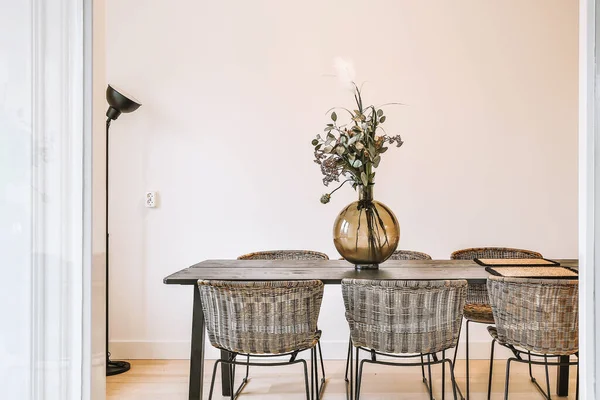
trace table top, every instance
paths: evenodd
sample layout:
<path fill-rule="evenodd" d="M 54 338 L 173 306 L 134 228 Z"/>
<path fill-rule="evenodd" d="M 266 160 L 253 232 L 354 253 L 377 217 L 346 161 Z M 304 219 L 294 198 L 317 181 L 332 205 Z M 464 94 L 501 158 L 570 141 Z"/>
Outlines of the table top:
<path fill-rule="evenodd" d="M 327 284 L 340 284 L 342 279 L 348 278 L 367 279 L 396 280 L 466 279 L 470 283 L 484 283 L 490 274 L 480 265 L 471 260 L 389 260 L 382 264 L 378 270 L 367 270 L 355 271 L 354 265 L 344 260 L 206 260 L 168 276 L 162 281 L 166 284 L 195 285 L 199 279 L 216 280 L 258 281 L 267 280 L 302 280 L 315 279 L 320 280 Z M 563 266 L 574 268 L 578 268 L 578 259 L 555 259 Z"/>

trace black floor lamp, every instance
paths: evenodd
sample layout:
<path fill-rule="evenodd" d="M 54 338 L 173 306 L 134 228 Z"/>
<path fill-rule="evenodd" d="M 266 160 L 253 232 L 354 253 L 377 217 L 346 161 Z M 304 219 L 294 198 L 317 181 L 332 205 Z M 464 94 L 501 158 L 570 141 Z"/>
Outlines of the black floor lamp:
<path fill-rule="evenodd" d="M 106 218 L 105 222 L 106 226 L 106 353 L 106 375 L 109 376 L 124 373 L 130 369 L 130 363 L 123 361 L 111 361 L 109 349 L 109 235 L 108 231 L 109 211 L 109 128 L 112 121 L 117 119 L 121 113 L 129 113 L 138 109 L 142 105 L 128 96 L 124 95 L 123 92 L 116 89 L 109 84 L 106 91 L 106 98 L 109 105 L 106 115 L 108 117 L 106 123 Z"/>

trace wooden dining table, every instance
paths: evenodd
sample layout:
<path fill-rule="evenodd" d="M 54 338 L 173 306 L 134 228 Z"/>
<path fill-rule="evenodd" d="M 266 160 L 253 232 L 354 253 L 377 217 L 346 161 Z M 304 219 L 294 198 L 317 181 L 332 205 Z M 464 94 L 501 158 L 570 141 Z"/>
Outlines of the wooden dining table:
<path fill-rule="evenodd" d="M 187 285 L 192 287 L 194 294 L 193 299 L 189 391 L 188 399 L 201 400 L 203 387 L 205 326 L 201 300 L 197 282 L 203 280 L 262 281 L 295 280 L 305 280 L 314 279 L 321 280 L 325 284 L 339 284 L 346 278 L 392 280 L 424 280 L 447 279 L 464 279 L 471 283 L 485 283 L 489 275 L 485 268 L 471 260 L 390 260 L 380 265 L 380 269 L 356 271 L 353 265 L 343 260 L 206 260 L 179 271 L 164 278 L 163 283 L 170 285 Z M 558 396 L 567 396 L 568 392 L 569 371 L 568 367 L 558 367 L 556 392 Z M 225 397 L 229 395 L 231 375 L 228 367 L 222 364 L 222 392 Z M 572 259 L 557 260 L 561 265 L 574 268 L 578 268 L 578 260 Z M 228 358 L 228 352 L 221 350 L 221 358 Z M 561 358 L 561 363 L 569 360 L 567 356 Z"/>

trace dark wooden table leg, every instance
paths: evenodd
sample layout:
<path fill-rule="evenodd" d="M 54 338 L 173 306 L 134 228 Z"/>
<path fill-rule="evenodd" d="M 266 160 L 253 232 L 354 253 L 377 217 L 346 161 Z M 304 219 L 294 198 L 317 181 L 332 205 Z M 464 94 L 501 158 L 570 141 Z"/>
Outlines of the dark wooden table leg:
<path fill-rule="evenodd" d="M 221 362 L 222 391 L 222 396 L 231 396 L 231 382 L 233 377 L 231 377 L 232 370 L 232 366 Z M 226 361 L 231 353 L 225 350 L 221 350 L 221 359 Z"/>
<path fill-rule="evenodd" d="M 191 348 L 190 366 L 189 389 L 189 400 L 201 400 L 202 396 L 203 386 L 204 358 L 204 345 L 205 325 L 200 295 L 198 286 L 194 284 L 193 318 L 192 325 Z"/>
<path fill-rule="evenodd" d="M 568 396 L 569 386 L 569 366 L 568 365 L 564 366 L 557 366 L 557 385 L 556 390 L 557 396 L 563 397 L 564 396 Z M 559 356 L 560 363 L 568 363 L 570 358 L 569 356 Z"/>

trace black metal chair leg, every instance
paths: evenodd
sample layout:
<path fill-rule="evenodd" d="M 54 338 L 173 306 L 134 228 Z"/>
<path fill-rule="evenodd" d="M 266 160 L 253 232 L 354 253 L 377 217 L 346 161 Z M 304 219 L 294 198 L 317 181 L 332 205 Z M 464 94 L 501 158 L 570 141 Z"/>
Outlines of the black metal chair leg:
<path fill-rule="evenodd" d="M 316 400 L 320 399 L 320 386 L 319 384 L 320 380 L 319 371 L 319 367 L 318 350 L 316 346 L 314 348 L 314 354 L 315 360 L 314 367 L 313 367 L 315 371 L 315 398 Z"/>
<path fill-rule="evenodd" d="M 494 338 L 492 341 L 491 348 L 490 361 L 490 365 L 488 381 L 488 388 L 487 399 L 490 400 L 491 398 L 491 393 L 492 379 L 493 373 L 494 353 L 494 348 L 496 340 Z"/>
<path fill-rule="evenodd" d="M 249 370 L 250 356 L 249 353 L 246 357 L 246 369 L 245 376 L 242 381 L 237 390 L 234 391 L 235 385 L 235 376 L 236 364 L 231 364 L 229 370 L 230 374 L 230 399 L 233 400 L 237 399 L 240 394 L 247 384 L 248 382 Z M 232 360 L 232 362 L 236 360 L 237 355 L 235 355 Z"/>
<path fill-rule="evenodd" d="M 430 400 L 435 400 L 433 396 L 432 385 L 431 363 L 431 358 L 429 354 L 427 355 L 428 363 L 428 368 L 429 386 L 428 384 L 429 390 Z"/>
<path fill-rule="evenodd" d="M 235 370 L 235 364 L 231 364 L 230 363 L 228 371 L 229 370 L 230 377 L 229 384 L 230 388 L 229 389 L 230 396 L 230 400 L 235 400 L 236 396 L 236 393 L 234 388 Z M 232 360 L 235 361 L 235 355 Z"/>
<path fill-rule="evenodd" d="M 348 361 L 349 375 L 349 381 L 347 385 L 347 393 L 349 393 L 348 400 L 354 400 L 354 385 L 353 356 L 352 347 L 352 342 L 350 339 L 350 348 Z"/>
<path fill-rule="evenodd" d="M 234 362 L 233 364 L 229 364 L 228 373 L 229 371 L 229 386 L 230 400 L 234 400 L 237 398 L 238 392 L 234 390 L 235 384 L 234 386 L 235 376 L 236 365 Z M 238 354 L 234 354 L 232 358 L 231 357 L 231 361 L 235 362 Z"/>
<path fill-rule="evenodd" d="M 442 400 L 445 400 L 445 361 L 444 361 L 441 363 L 442 369 Z M 442 360 L 446 360 L 445 359 L 445 350 L 443 350 L 442 353 Z"/>
<path fill-rule="evenodd" d="M 513 359 L 511 358 L 510 357 L 507 361 L 506 372 L 505 383 L 505 387 L 504 400 L 508 400 L 509 392 L 509 388 L 510 368 L 510 364 Z"/>
<path fill-rule="evenodd" d="M 420 354 L 421 359 L 422 379 L 422 380 L 428 392 L 430 391 L 430 388 L 432 392 L 431 383 L 431 379 L 428 380 L 425 375 L 425 362 L 423 354 Z M 428 360 L 430 360 L 430 355 L 428 355 Z"/>
<path fill-rule="evenodd" d="M 222 360 L 217 360 L 215 363 L 211 379 L 211 383 L 209 393 L 209 400 L 212 400 L 212 397 L 214 386 L 216 376 L 216 372 L 219 364 L 221 361 Z"/>
<path fill-rule="evenodd" d="M 528 356 L 529 364 L 528 362 L 529 373 L 531 381 L 535 383 L 536 381 L 536 380 L 533 375 L 532 372 L 531 356 L 531 352 L 529 350 L 528 352 Z"/>
<path fill-rule="evenodd" d="M 362 360 L 360 363 L 360 366 L 358 370 L 357 371 L 357 378 L 356 395 L 356 399 L 354 400 L 359 400 L 360 396 L 360 392 L 362 380 L 362 376 L 364 364 L 366 360 Z"/>
<path fill-rule="evenodd" d="M 305 360 L 301 360 L 301 362 L 303 365 L 304 372 L 305 384 L 306 400 L 311 400 L 310 396 L 309 381 L 307 364 Z"/>
<path fill-rule="evenodd" d="M 322 354 L 321 346 L 320 341 L 317 342 L 318 348 L 317 346 L 322 375 L 318 388 L 318 397 L 321 398 L 323 393 L 326 381 L 324 364 L 324 360 Z"/>
<path fill-rule="evenodd" d="M 549 376 L 548 365 L 547 356 L 544 356 L 545 368 L 546 379 L 547 393 L 547 399 L 550 400 L 551 400 L 551 393 Z"/>
<path fill-rule="evenodd" d="M 318 351 L 318 347 L 314 347 L 315 359 L 315 375 L 316 395 L 316 399 L 320 399 L 321 395 L 321 386 L 320 384 L 321 380 L 319 377 L 319 362 Z"/>
<path fill-rule="evenodd" d="M 355 354 L 355 371 L 356 375 L 355 392 L 355 400 L 358 400 L 358 395 L 359 397 L 358 391 L 358 387 L 360 383 L 360 380 L 358 376 L 359 366 L 359 349 L 360 348 L 356 347 Z"/>
<path fill-rule="evenodd" d="M 577 378 L 576 389 L 576 400 L 580 399 L 579 398 L 579 361 L 577 364 L 577 375 L 576 380 Z"/>
<path fill-rule="evenodd" d="M 352 355 L 352 348 L 351 339 L 349 339 L 348 346 L 348 352 L 346 361 L 345 374 L 345 381 L 348 382 L 349 382 L 348 374 L 351 360 L 350 362 L 350 360 Z"/>
<path fill-rule="evenodd" d="M 457 345 L 456 345 L 454 354 L 452 362 L 452 365 L 455 366 L 456 364 L 456 359 L 459 345 L 462 328 L 462 322 L 464 318 L 463 316 L 461 319 L 461 323 L 459 327 L 458 337 L 457 341 Z"/>
<path fill-rule="evenodd" d="M 315 394 L 316 387 L 315 386 L 315 379 L 316 381 L 315 372 L 316 371 L 315 364 L 315 355 L 314 348 L 311 348 L 310 351 L 311 362 L 310 366 L 311 372 L 310 376 L 311 378 L 311 399 L 314 400 L 316 399 Z"/>
<path fill-rule="evenodd" d="M 457 392 L 458 386 L 455 378 L 454 371 L 454 365 L 449 359 L 448 362 L 450 365 L 451 378 L 453 391 L 453 396 L 454 400 L 457 400 Z"/>
<path fill-rule="evenodd" d="M 465 358 L 466 366 L 466 399 L 469 400 L 470 396 L 470 381 L 469 360 L 469 326 L 470 320 L 467 319 L 466 324 L 466 360 Z"/>
<path fill-rule="evenodd" d="M 452 368 L 455 368 L 456 364 L 456 360 L 458 351 L 459 344 L 462 331 L 462 322 L 464 318 L 465 317 L 461 318 L 461 324 L 459 328 L 457 343 L 454 354 L 452 362 Z M 456 385 L 456 389 L 461 400 L 465 400 L 465 398 L 462 394 L 462 390 L 461 392 L 460 387 L 457 382 Z"/>

